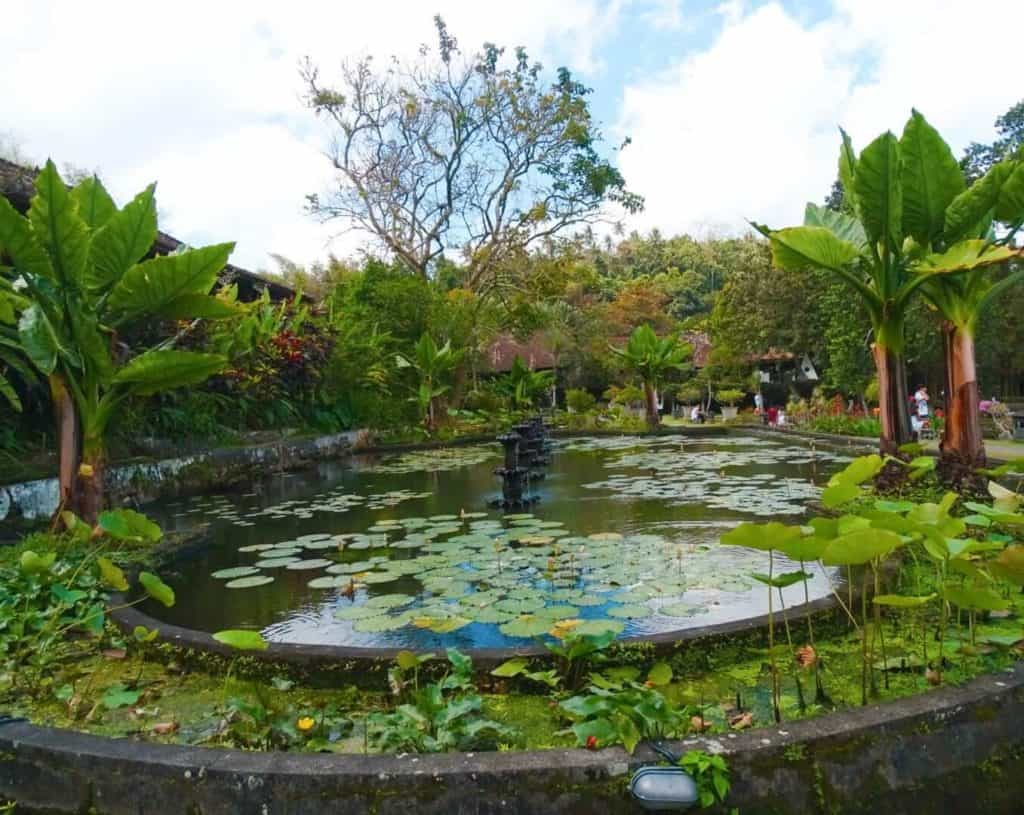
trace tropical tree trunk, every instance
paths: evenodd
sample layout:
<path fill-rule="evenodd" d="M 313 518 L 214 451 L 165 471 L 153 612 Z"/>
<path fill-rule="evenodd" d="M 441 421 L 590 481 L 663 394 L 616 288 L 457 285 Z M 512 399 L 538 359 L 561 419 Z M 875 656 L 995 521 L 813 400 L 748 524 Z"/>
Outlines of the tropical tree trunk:
<path fill-rule="evenodd" d="M 104 509 L 104 482 L 106 462 L 105 450 L 101 439 L 84 439 L 82 458 L 77 474 L 77 499 L 74 510 L 79 517 L 91 524 L 95 524 L 99 515 Z"/>
<path fill-rule="evenodd" d="M 875 343 L 872 348 L 879 384 L 879 401 L 881 428 L 880 449 L 883 454 L 896 455 L 900 446 L 910 441 L 912 437 L 908 409 L 908 393 L 905 364 L 902 355 L 885 346 Z"/>
<path fill-rule="evenodd" d="M 957 465 L 974 469 L 985 465 L 986 455 L 982 433 L 974 349 L 974 339 L 968 329 L 961 327 L 944 320 L 943 327 L 947 390 L 946 421 L 940 445 L 942 457 Z"/>
<path fill-rule="evenodd" d="M 78 486 L 77 475 L 80 463 L 81 449 L 81 425 L 75 403 L 62 377 L 53 373 L 49 378 L 49 383 L 57 431 L 59 502 L 57 511 L 69 509 L 77 513 L 78 503 Z"/>
<path fill-rule="evenodd" d="M 646 410 L 646 419 L 648 426 L 652 429 L 656 429 L 660 424 L 660 418 L 658 410 L 656 391 L 653 384 L 649 381 L 644 381 L 644 387 Z"/>

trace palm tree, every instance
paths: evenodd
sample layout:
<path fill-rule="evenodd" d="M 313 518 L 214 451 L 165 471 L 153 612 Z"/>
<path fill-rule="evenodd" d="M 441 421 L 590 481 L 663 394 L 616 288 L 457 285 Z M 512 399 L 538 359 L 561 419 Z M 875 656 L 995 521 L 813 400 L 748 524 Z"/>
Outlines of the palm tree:
<path fill-rule="evenodd" d="M 396 354 L 396 363 L 399 368 L 410 368 L 415 372 L 417 380 L 411 400 L 416 402 L 429 432 L 436 428 L 436 399 L 449 390 L 449 385 L 444 381 L 454 369 L 460 360 L 463 353 L 452 349 L 450 340 L 439 348 L 431 335 L 424 333 L 415 346 L 411 356 Z"/>
<path fill-rule="evenodd" d="M 645 324 L 634 329 L 625 348 L 609 347 L 621 359 L 628 370 L 638 375 L 642 380 L 645 394 L 646 418 L 649 427 L 653 429 L 658 427 L 660 423 L 657 402 L 657 389 L 669 371 L 682 368 L 693 352 L 690 346 L 680 342 L 678 337 L 674 335 L 659 339 L 650 325 Z"/>
<path fill-rule="evenodd" d="M 889 131 L 877 138 L 856 157 L 848 135 L 843 130 L 838 171 L 846 197 L 853 203 L 853 216 L 808 204 L 803 225 L 774 231 L 758 224 L 754 226 L 770 239 L 774 264 L 780 268 L 797 270 L 815 267 L 835 274 L 853 289 L 868 310 L 874 333 L 873 354 L 878 377 L 882 452 L 892 454 L 911 439 L 906 382 L 904 324 L 908 306 L 920 287 L 943 276 L 960 274 L 1004 261 L 1016 252 L 990 241 L 973 239 L 989 221 L 1006 179 L 986 178 L 965 192 L 962 174 L 946 143 L 917 110 L 912 113 L 899 140 Z"/>
<path fill-rule="evenodd" d="M 175 350 L 173 346 L 188 329 L 152 348 L 133 355 L 118 339 L 119 330 L 144 321 L 227 317 L 236 313 L 231 305 L 208 295 L 234 246 L 230 242 L 142 261 L 157 237 L 157 218 L 153 184 L 119 210 L 98 179 L 88 178 L 69 190 L 50 161 L 34 182 L 36 191 L 26 217 L 19 214 L 6 198 L 0 197 L 0 252 L 12 261 L 11 269 L 0 268 L 5 298 L 18 312 L 16 343 L 9 332 L 4 335 L 4 348 L 17 350 L 49 384 L 57 419 L 61 509 L 69 509 L 93 523 L 104 504 L 103 481 L 107 430 L 127 398 L 199 383 L 226 365 L 224 356 Z"/>

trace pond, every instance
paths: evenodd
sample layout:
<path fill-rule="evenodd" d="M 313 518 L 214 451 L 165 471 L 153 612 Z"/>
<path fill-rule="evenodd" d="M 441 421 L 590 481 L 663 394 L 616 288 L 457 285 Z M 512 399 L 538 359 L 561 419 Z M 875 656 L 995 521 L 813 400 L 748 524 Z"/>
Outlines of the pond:
<path fill-rule="evenodd" d="M 541 499 L 526 512 L 505 513 L 487 506 L 499 493 L 500 446 L 490 444 L 351 458 L 309 473 L 269 475 L 246 492 L 201 496 L 158 506 L 150 512 L 170 531 L 207 525 L 209 545 L 162 570 L 178 597 L 175 608 L 144 606 L 146 611 L 168 622 L 211 632 L 227 628 L 257 628 L 273 642 L 432 649 L 522 646 L 539 636 L 612 630 L 622 637 L 633 637 L 745 618 L 767 611 L 766 591 L 749 574 L 767 571 L 767 553 L 718 545 L 722 532 L 746 519 L 798 520 L 826 480 L 848 457 L 744 434 L 710 437 L 587 437 L 557 442 L 545 478 L 532 484 Z M 808 584 L 811 600 L 829 593 L 829 578 L 816 567 Z M 802 583 L 784 590 L 787 606 L 804 602 Z M 777 555 L 776 570 L 797 568 Z"/>

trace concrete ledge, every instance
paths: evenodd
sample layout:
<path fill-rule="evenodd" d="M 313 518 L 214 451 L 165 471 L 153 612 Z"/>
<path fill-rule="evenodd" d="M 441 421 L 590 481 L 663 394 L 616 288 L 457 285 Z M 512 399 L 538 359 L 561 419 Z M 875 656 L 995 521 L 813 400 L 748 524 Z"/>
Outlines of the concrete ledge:
<path fill-rule="evenodd" d="M 358 432 L 354 431 L 313 438 L 275 441 L 253 446 L 215 449 L 174 458 L 120 464 L 108 468 L 104 482 L 111 505 L 148 502 L 157 498 L 195 493 L 240 482 L 271 469 L 285 471 L 303 468 L 322 460 L 340 457 L 352 451 Z M 57 478 L 48 478 L 0 486 L 0 521 L 19 518 L 28 521 L 47 520 L 56 509 L 60 497 Z"/>
<path fill-rule="evenodd" d="M 575 749 L 505 753 L 351 756 L 247 752 L 153 744 L 100 737 L 20 723 L 0 725 L 0 799 L 17 800 L 20 811 L 112 815 L 214 815 L 218 813 L 257 813 L 261 815 L 319 815 L 333 812 L 384 815 L 532 815 L 639 812 L 625 790 L 629 773 L 641 765 L 658 762 L 654 754 L 642 746 L 633 757 L 618 748 L 596 751 Z M 734 781 L 728 804 L 746 815 L 828 813 L 955 813 L 1016 813 L 1024 790 L 1024 727 L 1024 669 L 1019 665 L 1000 674 L 981 677 L 960 688 L 947 688 L 904 700 L 829 715 L 772 728 L 688 740 L 668 746 L 678 753 L 695 748 L 727 755 Z"/>

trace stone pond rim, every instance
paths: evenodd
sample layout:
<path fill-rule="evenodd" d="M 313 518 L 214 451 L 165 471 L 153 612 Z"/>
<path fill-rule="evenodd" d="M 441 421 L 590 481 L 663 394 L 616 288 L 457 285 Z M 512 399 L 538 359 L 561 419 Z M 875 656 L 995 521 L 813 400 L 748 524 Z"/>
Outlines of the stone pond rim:
<path fill-rule="evenodd" d="M 219 642 L 208 632 L 169 624 L 132 606 L 124 607 L 130 600 L 122 594 L 112 594 L 109 602 L 114 607 L 109 617 L 124 633 L 131 633 L 138 625 L 158 632 L 155 640 L 182 650 L 213 654 L 229 658 L 240 656 L 259 661 L 313 669 L 340 664 L 362 664 L 368 667 L 377 667 L 384 662 L 391 662 L 402 650 L 417 653 L 437 653 L 437 649 L 420 649 L 404 647 L 373 647 L 269 642 L 266 651 L 239 651 Z M 650 646 L 658 653 L 669 653 L 690 644 L 722 641 L 744 635 L 757 637 L 767 630 L 770 616 L 764 614 L 720 623 L 615 639 L 616 643 L 625 646 Z M 550 656 L 549 651 L 540 644 L 532 643 L 527 645 L 496 648 L 462 648 L 478 668 L 493 668 L 514 656 Z M 802 619 L 808 612 L 817 617 L 836 613 L 840 606 L 833 595 L 827 595 L 809 603 L 786 607 L 791 620 Z"/>
<path fill-rule="evenodd" d="M 309 815 L 334 812 L 392 815 L 414 811 L 421 815 L 574 815 L 639 813 L 625 789 L 630 772 L 659 760 L 645 745 L 630 757 L 620 748 L 408 755 L 336 755 L 246 751 L 149 743 L 103 737 L 16 722 L 0 724 L 0 800 L 17 800 L 19 813 L 125 815 L 214 815 L 218 813 L 258 813 L 262 815 Z M 770 727 L 711 737 L 696 737 L 666 745 L 678 754 L 694 748 L 726 754 L 733 778 L 729 804 L 745 814 L 875 813 L 883 806 L 888 815 L 959 812 L 996 814 L 1020 812 L 1024 760 L 1024 664 L 1003 671 L 921 695 Z"/>

